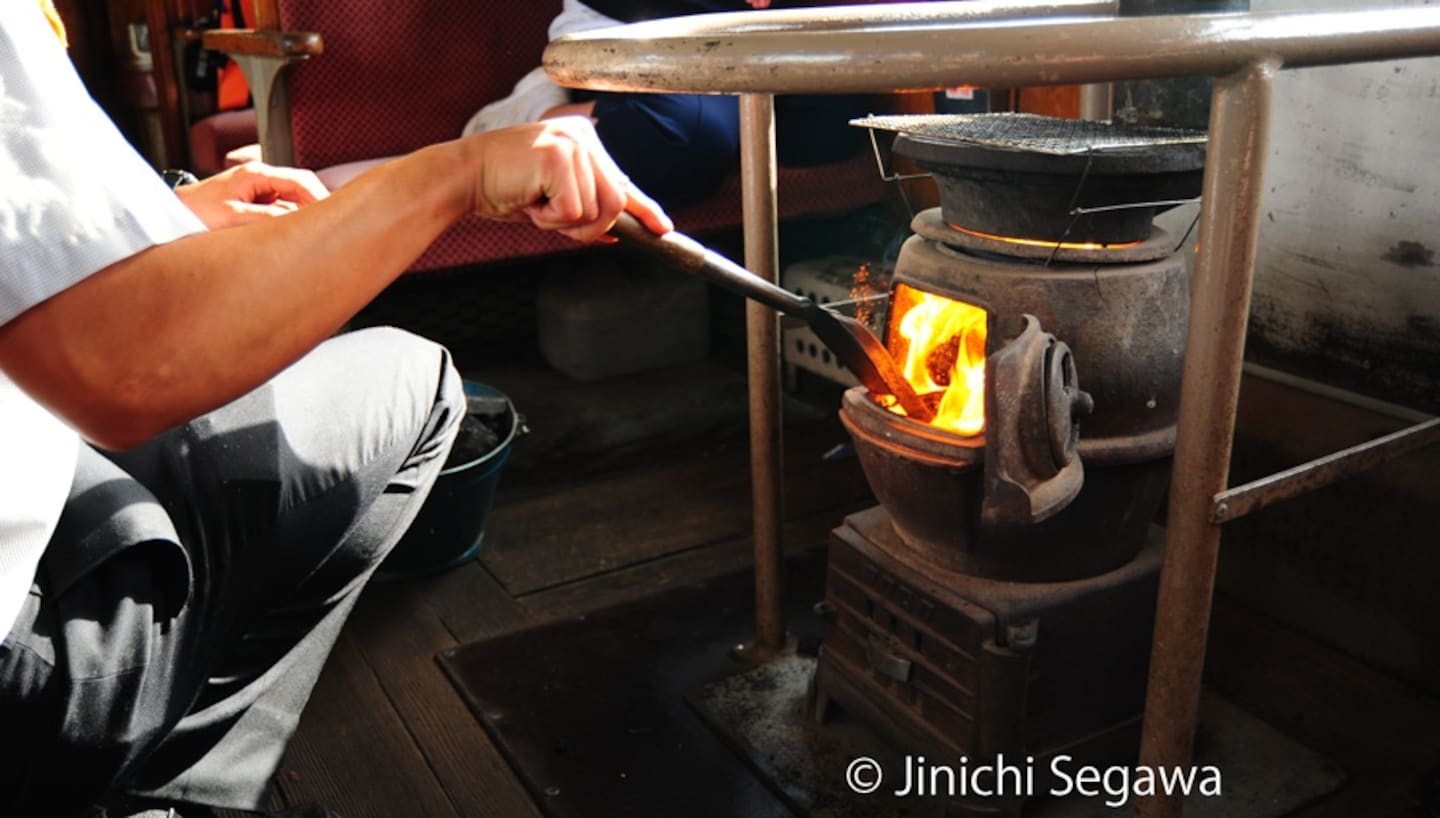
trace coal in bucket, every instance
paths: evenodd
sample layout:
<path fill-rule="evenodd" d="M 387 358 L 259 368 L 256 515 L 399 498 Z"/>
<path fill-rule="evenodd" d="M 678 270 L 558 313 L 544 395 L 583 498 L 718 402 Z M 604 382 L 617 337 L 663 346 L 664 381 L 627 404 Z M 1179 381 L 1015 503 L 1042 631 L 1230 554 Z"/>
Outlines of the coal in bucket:
<path fill-rule="evenodd" d="M 484 541 L 486 520 L 492 507 L 499 480 L 521 422 L 509 398 L 491 386 L 466 379 L 463 384 L 467 399 L 467 413 L 450 454 L 431 491 L 412 524 L 376 574 L 383 579 L 420 576 L 456 567 L 478 556 Z"/>

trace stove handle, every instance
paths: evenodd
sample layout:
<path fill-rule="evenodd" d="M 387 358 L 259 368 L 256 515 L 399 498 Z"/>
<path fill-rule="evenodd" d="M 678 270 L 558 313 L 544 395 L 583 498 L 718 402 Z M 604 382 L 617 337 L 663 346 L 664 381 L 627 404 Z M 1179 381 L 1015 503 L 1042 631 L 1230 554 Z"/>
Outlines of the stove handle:
<path fill-rule="evenodd" d="M 810 299 L 791 292 L 756 275 L 679 231 L 672 231 L 662 236 L 653 233 L 631 214 L 623 212 L 609 232 L 626 244 L 649 252 L 671 267 L 708 280 L 717 285 L 756 301 L 780 312 L 804 318 L 817 305 Z"/>
<path fill-rule="evenodd" d="M 1094 407 L 1091 396 L 1079 388 L 1073 355 L 1066 344 L 1043 329 L 1035 315 L 1023 314 L 1023 329 L 986 358 L 986 423 L 985 490 L 981 505 L 981 522 L 990 527 L 1033 525 L 1063 510 L 1079 492 L 1084 480 L 1083 464 L 1077 454 L 1078 436 L 1077 419 Z"/>
<path fill-rule="evenodd" d="M 914 664 L 908 659 L 896 654 L 890 646 L 882 643 L 881 639 L 872 634 L 865 640 L 865 652 L 867 660 L 872 670 L 881 675 L 901 683 L 909 683 Z"/>
<path fill-rule="evenodd" d="M 1079 387 L 1077 371 L 1072 350 L 1063 342 L 1054 339 L 1045 354 L 1043 383 L 1045 414 L 1043 422 L 1048 431 L 1049 447 L 1047 451 L 1033 441 L 1032 459 L 1038 461 L 1048 460 L 1057 472 L 1067 466 L 1078 456 L 1079 420 L 1094 411 L 1094 397 Z"/>

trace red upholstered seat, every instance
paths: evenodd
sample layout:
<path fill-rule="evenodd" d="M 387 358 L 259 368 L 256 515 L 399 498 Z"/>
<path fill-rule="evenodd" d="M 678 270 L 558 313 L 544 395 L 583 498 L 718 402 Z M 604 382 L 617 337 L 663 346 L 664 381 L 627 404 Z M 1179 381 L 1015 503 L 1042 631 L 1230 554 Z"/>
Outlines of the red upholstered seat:
<path fill-rule="evenodd" d="M 485 102 L 505 96 L 522 75 L 538 65 L 547 38 L 546 27 L 561 7 L 559 0 L 406 0 L 276 0 L 282 30 L 320 32 L 326 53 L 291 68 L 289 89 L 295 162 L 313 168 L 404 153 L 428 144 L 457 137 L 468 117 Z"/>
<path fill-rule="evenodd" d="M 519 78 L 538 64 L 547 38 L 547 26 L 560 8 L 559 0 L 412 0 L 398 5 L 391 0 L 275 0 L 281 30 L 318 32 L 324 39 L 324 53 L 287 69 L 294 165 L 319 170 L 349 162 L 397 155 L 459 135 L 467 119 L 484 103 L 507 95 Z M 571 240 L 521 224 L 502 224 L 471 217 L 456 224 L 436 241 L 411 269 L 419 271 L 553 254 L 578 248 Z M 884 198 L 885 190 L 867 153 L 836 165 L 779 171 L 780 217 L 839 213 Z M 737 226 L 741 216 L 738 176 L 733 176 L 713 198 L 673 214 L 682 230 L 699 233 Z"/>
<path fill-rule="evenodd" d="M 580 245 L 558 234 L 542 231 L 527 224 L 503 223 L 472 217 L 458 222 L 438 238 L 414 265 L 415 271 L 562 252 L 579 249 Z M 879 200 L 885 193 L 873 160 L 866 154 L 864 160 L 807 168 L 781 169 L 779 188 L 779 216 L 782 220 L 798 216 L 842 213 Z M 741 218 L 739 175 L 733 173 L 718 192 L 710 199 L 672 213 L 679 229 L 692 234 L 701 234 L 739 226 Z"/>

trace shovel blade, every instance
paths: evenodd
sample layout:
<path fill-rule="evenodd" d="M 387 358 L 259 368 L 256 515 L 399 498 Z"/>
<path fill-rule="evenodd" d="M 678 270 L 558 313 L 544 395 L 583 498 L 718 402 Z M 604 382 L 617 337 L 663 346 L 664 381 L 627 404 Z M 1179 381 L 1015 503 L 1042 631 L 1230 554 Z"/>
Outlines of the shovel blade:
<path fill-rule="evenodd" d="M 934 417 L 931 408 L 914 390 L 886 348 L 867 326 L 851 317 L 835 313 L 817 306 L 806 317 L 811 328 L 830 349 L 840 363 L 850 370 L 873 395 L 893 395 L 908 417 L 926 423 Z"/>

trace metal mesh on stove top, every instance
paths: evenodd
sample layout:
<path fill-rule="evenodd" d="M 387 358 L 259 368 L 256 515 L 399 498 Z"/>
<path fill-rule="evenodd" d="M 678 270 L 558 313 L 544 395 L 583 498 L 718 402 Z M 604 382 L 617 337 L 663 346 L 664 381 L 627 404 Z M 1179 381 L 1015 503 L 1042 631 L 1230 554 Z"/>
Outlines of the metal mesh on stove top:
<path fill-rule="evenodd" d="M 1203 132 L 1147 126 L 1132 126 L 1108 122 L 1067 119 L 1020 113 L 995 114 L 879 115 L 852 120 L 850 124 L 862 127 L 895 132 L 942 143 L 983 145 L 994 148 L 1059 155 L 1072 155 L 1098 151 L 1147 149 L 1168 145 L 1204 144 L 1207 136 Z"/>

